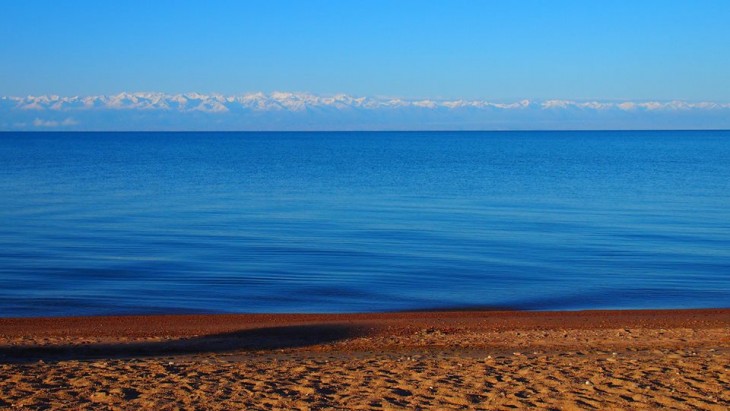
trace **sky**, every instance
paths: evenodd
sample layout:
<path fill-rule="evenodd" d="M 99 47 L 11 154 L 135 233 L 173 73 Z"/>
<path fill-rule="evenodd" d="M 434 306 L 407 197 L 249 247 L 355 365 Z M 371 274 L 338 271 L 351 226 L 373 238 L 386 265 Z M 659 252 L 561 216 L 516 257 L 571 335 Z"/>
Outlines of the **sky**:
<path fill-rule="evenodd" d="M 194 92 L 233 95 L 256 92 L 271 93 L 277 91 L 416 99 L 472 99 L 499 101 L 566 99 L 570 100 L 730 102 L 730 4 L 727 0 L 553 1 L 395 0 L 345 1 L 340 0 L 190 1 L 6 0 L 0 6 L 0 96 L 56 95 L 67 96 L 92 96 L 144 91 L 170 94 Z M 1 114 L 9 124 L 10 114 Z"/>

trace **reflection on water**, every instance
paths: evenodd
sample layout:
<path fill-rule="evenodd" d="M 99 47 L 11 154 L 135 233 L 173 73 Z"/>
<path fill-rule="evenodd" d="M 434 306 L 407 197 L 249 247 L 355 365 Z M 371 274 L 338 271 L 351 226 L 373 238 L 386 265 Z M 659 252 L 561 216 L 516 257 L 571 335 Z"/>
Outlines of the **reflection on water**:
<path fill-rule="evenodd" d="M 413 133 L 86 133 L 0 134 L 0 316 L 175 312 L 351 312 L 475 306 L 544 309 L 703 307 L 729 306 L 730 287 L 730 132 L 591 132 Z"/>

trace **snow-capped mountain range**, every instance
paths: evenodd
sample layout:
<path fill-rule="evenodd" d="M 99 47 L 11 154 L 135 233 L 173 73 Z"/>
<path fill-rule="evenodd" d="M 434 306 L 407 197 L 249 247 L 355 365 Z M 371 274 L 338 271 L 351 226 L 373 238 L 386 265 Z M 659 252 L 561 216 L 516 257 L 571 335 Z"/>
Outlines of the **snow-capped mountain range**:
<path fill-rule="evenodd" d="M 46 95 L 18 97 L 12 96 L 0 97 L 0 130 L 63 129 L 96 130 L 175 130 L 198 129 L 243 130 L 408 129 L 496 129 L 647 128 L 730 128 L 730 103 L 672 101 L 584 101 L 562 100 L 525 100 L 509 102 L 493 102 L 485 100 L 443 99 L 414 99 L 379 97 L 362 97 L 343 94 L 325 96 L 308 93 L 274 92 L 233 95 L 192 93 L 170 94 L 156 92 L 125 92 L 114 95 L 77 96 Z"/>
<path fill-rule="evenodd" d="M 181 94 L 169 94 L 157 92 L 139 92 L 131 93 L 123 92 L 115 95 L 77 96 L 67 97 L 55 95 L 27 96 L 23 97 L 2 97 L 3 101 L 12 104 L 16 109 L 31 110 L 131 109 L 193 111 L 220 113 L 244 109 L 259 111 L 275 111 L 286 110 L 296 112 L 319 108 L 354 109 L 367 109 L 371 110 L 413 107 L 428 109 L 446 108 L 451 109 L 467 108 L 488 109 L 525 109 L 531 106 L 543 109 L 556 109 L 577 108 L 595 110 L 617 109 L 622 110 L 679 110 L 702 109 L 729 109 L 730 105 L 708 102 L 693 103 L 681 101 L 657 102 L 659 101 L 639 102 L 626 101 L 616 102 L 558 100 L 531 101 L 526 100 L 510 103 L 497 103 L 484 100 L 450 100 L 410 99 L 375 97 L 356 97 L 345 94 L 339 94 L 331 96 L 321 96 L 309 93 L 274 92 L 268 95 L 260 92 L 235 95 L 189 93 Z"/>

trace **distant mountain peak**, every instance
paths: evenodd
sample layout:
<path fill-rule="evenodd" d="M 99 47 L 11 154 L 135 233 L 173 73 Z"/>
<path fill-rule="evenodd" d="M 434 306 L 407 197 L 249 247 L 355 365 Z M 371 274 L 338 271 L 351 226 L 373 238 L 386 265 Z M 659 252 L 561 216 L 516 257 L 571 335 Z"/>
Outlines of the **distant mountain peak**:
<path fill-rule="evenodd" d="M 286 110 L 298 112 L 312 108 L 328 107 L 341 109 L 352 108 L 377 109 L 415 107 L 422 109 L 456 109 L 465 108 L 488 109 L 524 109 L 536 105 L 541 109 L 568 109 L 572 108 L 594 110 L 602 110 L 615 109 L 628 111 L 637 109 L 650 110 L 729 109 L 730 105 L 710 102 L 660 101 L 584 101 L 553 99 L 540 101 L 523 100 L 512 102 L 492 102 L 487 100 L 445 99 L 414 99 L 354 96 L 342 93 L 326 96 L 308 93 L 275 91 L 269 94 L 258 92 L 227 96 L 219 93 L 205 94 L 194 92 L 179 94 L 169 94 L 158 92 L 123 92 L 113 95 L 101 95 L 64 97 L 56 95 L 27 96 L 23 97 L 5 96 L 1 99 L 15 102 L 15 109 L 42 110 L 69 110 L 99 108 L 114 109 L 157 109 L 161 110 L 226 112 L 235 107 L 256 110 Z"/>
<path fill-rule="evenodd" d="M 6 96 L 0 97 L 0 130 L 65 129 L 152 129 L 173 130 L 204 129 L 241 130 L 341 129 L 354 130 L 383 129 L 593 129 L 650 128 L 730 128 L 730 104 L 713 102 L 663 101 L 613 101 L 560 99 L 500 101 L 477 99 L 452 99 L 355 96 L 343 93 L 324 95 L 302 92 L 275 91 L 270 93 L 256 92 L 231 95 L 191 92 L 174 94 L 150 91 L 126 92 L 108 95 L 72 96 L 46 95 Z"/>

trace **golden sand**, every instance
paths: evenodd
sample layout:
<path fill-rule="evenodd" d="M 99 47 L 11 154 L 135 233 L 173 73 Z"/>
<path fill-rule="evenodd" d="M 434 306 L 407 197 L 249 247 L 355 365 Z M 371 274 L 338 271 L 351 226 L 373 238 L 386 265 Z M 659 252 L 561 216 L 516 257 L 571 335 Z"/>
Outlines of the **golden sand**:
<path fill-rule="evenodd" d="M 255 315 L 100 317 L 49 319 L 0 319 L 0 409 L 8 409 L 274 409 L 685 409 L 730 410 L 730 310 L 688 310 L 684 311 L 600 311 L 556 313 L 494 312 L 436 312 L 354 315 Z"/>

